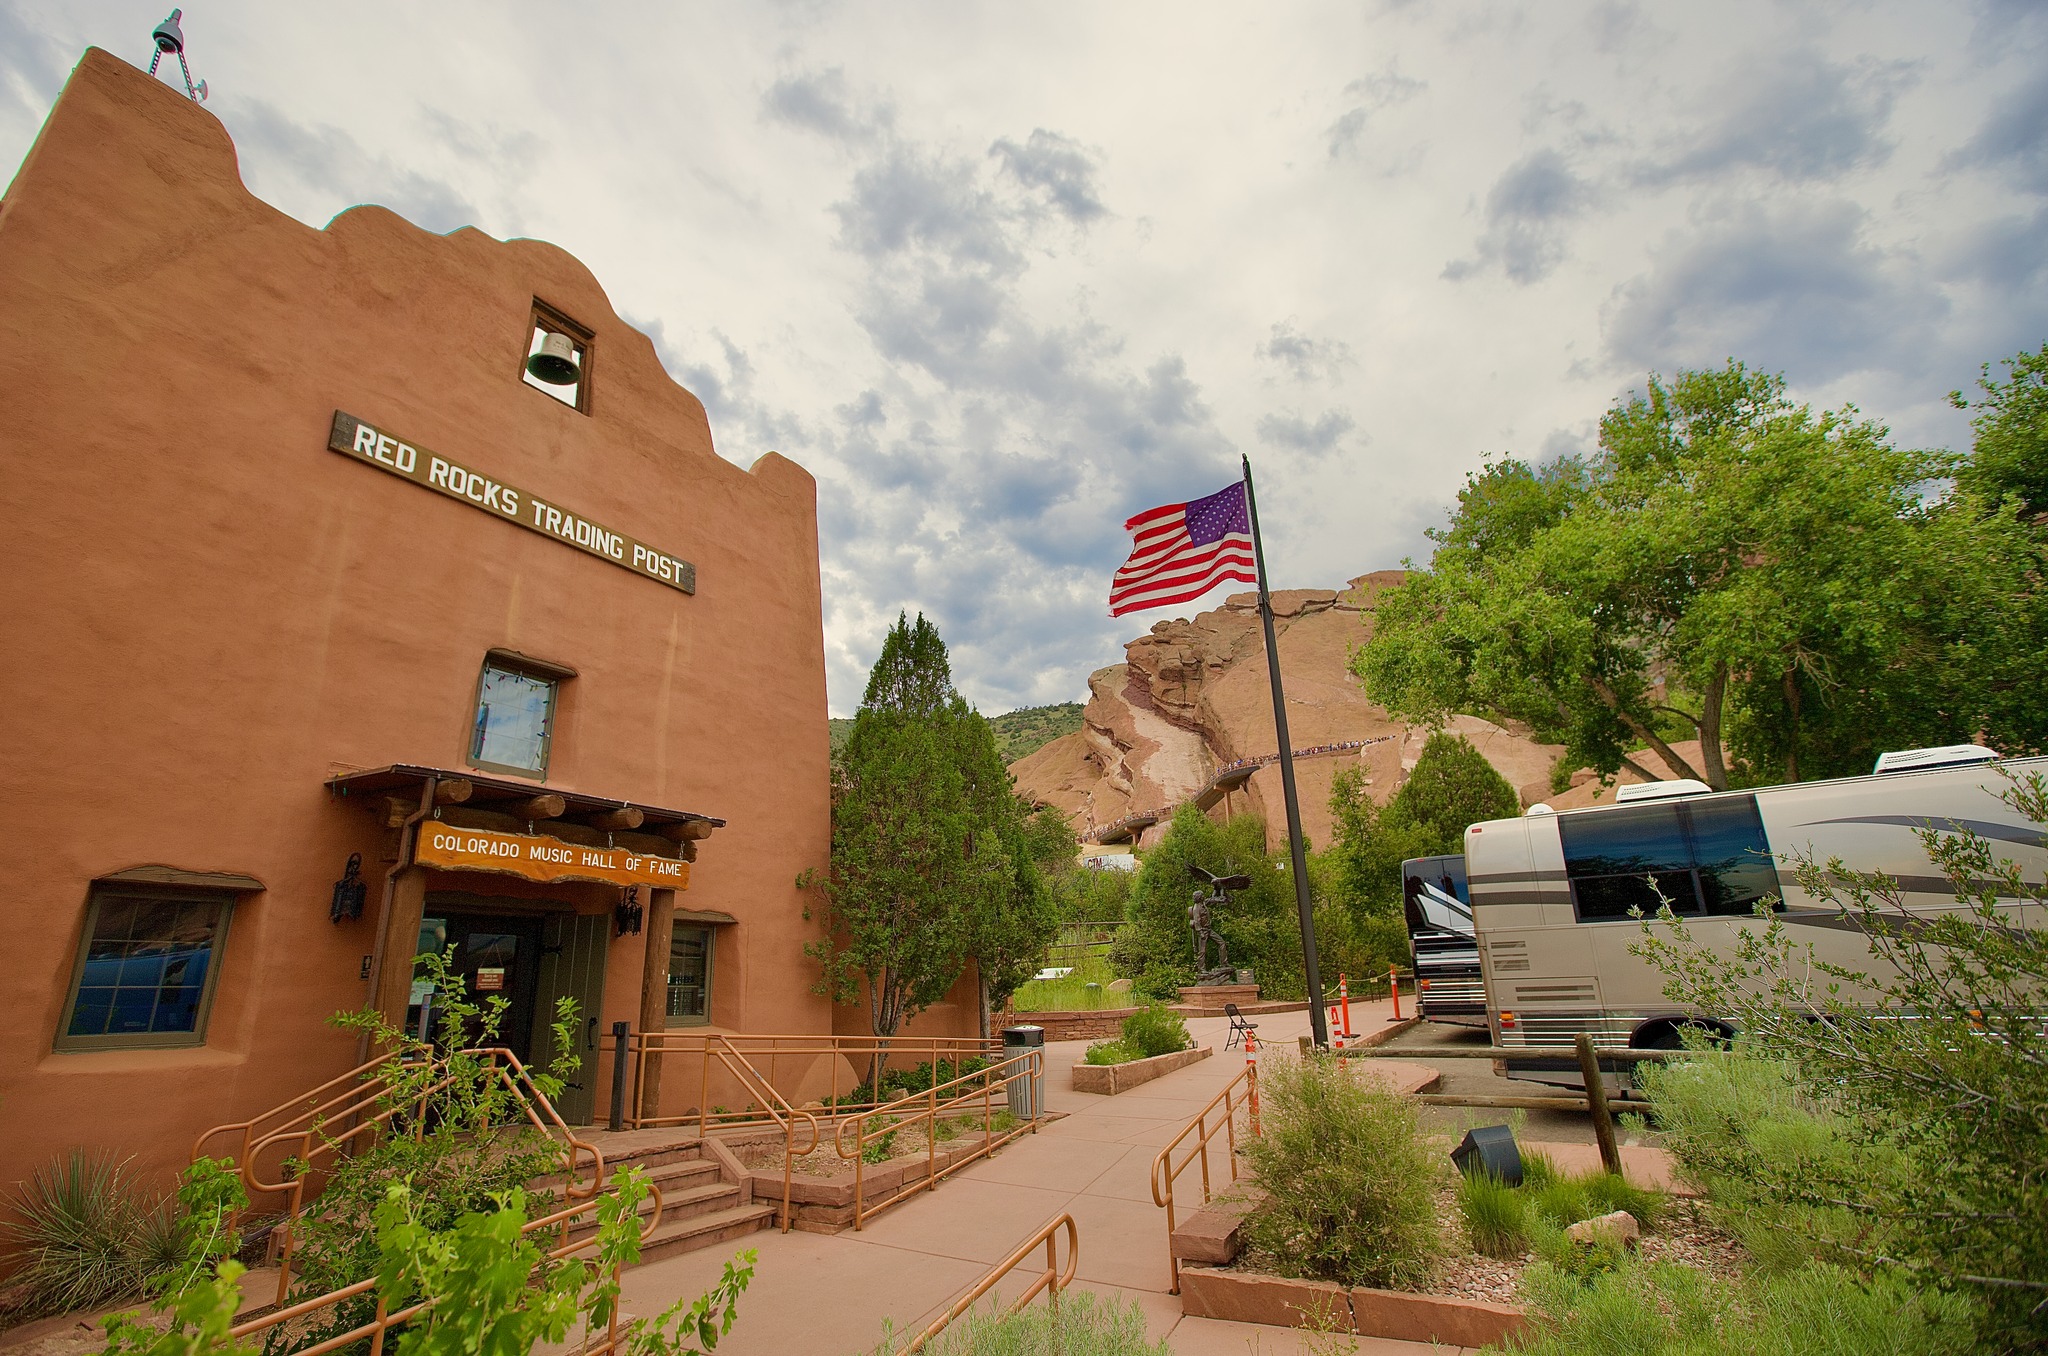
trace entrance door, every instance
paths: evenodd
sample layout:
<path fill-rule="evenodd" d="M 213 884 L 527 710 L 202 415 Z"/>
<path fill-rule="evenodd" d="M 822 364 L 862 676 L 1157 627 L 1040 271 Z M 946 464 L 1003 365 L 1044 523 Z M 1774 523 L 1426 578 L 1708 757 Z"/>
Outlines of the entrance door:
<path fill-rule="evenodd" d="M 419 951 L 446 953 L 451 973 L 461 976 L 470 1001 L 481 1007 L 500 998 L 506 1004 L 493 1044 L 505 1046 L 524 1062 L 530 1057 L 541 956 L 542 918 L 533 915 L 435 914 L 430 903 L 428 916 L 422 920 Z M 417 1032 L 424 1012 L 438 1038 L 440 1022 L 431 1009 L 440 1000 L 416 977 L 408 1024 Z M 475 1043 L 484 1037 L 479 1024 L 473 1021 L 463 1035 L 466 1042 Z"/>
<path fill-rule="evenodd" d="M 539 996 L 533 1020 L 534 1063 L 545 1069 L 555 1056 L 552 1026 L 557 999 L 564 996 L 576 999 L 578 1014 L 574 1040 L 581 1067 L 566 1076 L 563 1094 L 557 1101 L 557 1109 L 568 1124 L 585 1125 L 593 1123 L 600 1082 L 599 1053 L 609 1033 L 600 1030 L 606 958 L 614 920 L 607 914 L 550 914 L 546 919 L 539 969 Z M 609 1077 L 609 1060 L 603 1076 Z"/>

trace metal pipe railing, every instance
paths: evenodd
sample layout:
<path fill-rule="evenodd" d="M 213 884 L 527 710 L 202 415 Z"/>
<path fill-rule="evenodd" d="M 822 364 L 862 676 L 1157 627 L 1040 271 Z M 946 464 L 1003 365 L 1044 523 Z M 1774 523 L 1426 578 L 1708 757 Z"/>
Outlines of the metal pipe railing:
<path fill-rule="evenodd" d="M 1209 1162 L 1209 1145 L 1219 1134 L 1226 1137 L 1230 1180 L 1233 1184 L 1238 1178 L 1236 1121 L 1239 1109 L 1247 1111 L 1250 1135 L 1260 1134 L 1257 1113 L 1257 1063 L 1248 1059 L 1244 1067 L 1155 1157 L 1150 1178 L 1155 1205 L 1165 1208 L 1171 1281 L 1170 1293 L 1179 1294 L 1179 1270 L 1171 1239 L 1177 1225 L 1175 1183 L 1190 1166 L 1199 1161 L 1202 1187 L 1202 1204 L 1206 1205 L 1214 1195 Z M 1177 1165 L 1173 1162 L 1172 1153 L 1192 1134 L 1197 1139 Z"/>
<path fill-rule="evenodd" d="M 1045 1224 L 1006 1258 L 989 1271 L 970 1291 L 901 1350 L 896 1356 L 916 1356 L 931 1340 L 962 1315 L 1042 1245 L 1045 1250 L 1045 1268 L 1003 1313 L 1010 1316 L 1020 1312 L 1041 1293 L 1049 1294 L 1048 1302 L 1057 1310 L 1060 1292 L 1072 1285 L 1078 1267 L 1078 1230 L 1072 1215 L 1064 1213 Z M 1058 1265 L 1057 1237 L 1063 1230 L 1067 1241 L 1067 1261 L 1064 1270 Z"/>
<path fill-rule="evenodd" d="M 854 1167 L 854 1229 L 861 1230 L 866 1219 L 912 1195 L 906 1188 L 878 1205 L 872 1212 L 865 1208 L 865 1151 L 869 1144 L 900 1130 L 905 1124 L 924 1123 L 927 1142 L 927 1165 L 923 1190 L 935 1190 L 938 1181 L 1028 1131 L 1036 1134 L 1040 1114 L 997 1136 L 992 1125 L 995 1092 L 1020 1079 L 1037 1080 L 1043 1071 L 1043 1050 L 1041 1046 L 940 1084 L 935 1075 L 931 1087 L 839 1120 L 835 1130 L 835 1150 L 841 1158 L 851 1160 Z M 939 1170 L 936 1163 L 937 1124 L 939 1117 L 970 1105 L 980 1105 L 983 1119 L 982 1143 L 970 1153 Z M 953 1088 L 967 1089 L 942 1100 L 939 1094 Z M 1033 1112 L 1043 1113 L 1036 1101 L 1034 1084 Z M 855 1131 L 851 1145 L 846 1141 L 849 1127 Z M 886 1124 L 871 1124 L 886 1116 L 893 1118 Z"/>

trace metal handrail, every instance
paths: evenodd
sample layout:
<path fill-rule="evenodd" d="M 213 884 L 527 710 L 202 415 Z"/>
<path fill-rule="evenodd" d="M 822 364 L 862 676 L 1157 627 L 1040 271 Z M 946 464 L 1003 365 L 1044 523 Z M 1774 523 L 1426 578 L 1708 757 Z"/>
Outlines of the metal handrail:
<path fill-rule="evenodd" d="M 1220 1133 L 1227 1139 L 1230 1180 L 1234 1183 L 1238 1178 L 1236 1116 L 1240 1106 L 1248 1110 L 1250 1135 L 1259 1136 L 1256 1062 L 1248 1059 L 1244 1068 L 1156 1155 L 1151 1172 L 1151 1186 L 1155 1205 L 1165 1208 L 1171 1281 L 1170 1293 L 1179 1294 L 1179 1267 L 1170 1241 L 1177 1224 L 1174 1183 L 1198 1159 L 1201 1167 L 1202 1204 L 1207 1205 L 1213 1196 L 1208 1151 L 1209 1143 Z M 1172 1160 L 1173 1152 L 1192 1134 L 1198 1138 L 1176 1166 Z M 1224 1115 L 1213 1125 L 1208 1118 L 1221 1107 Z"/>
<path fill-rule="evenodd" d="M 896 1356 L 914 1356 L 953 1321 L 965 1313 L 1042 1244 L 1045 1248 L 1046 1268 L 1004 1312 L 1005 1316 L 1017 1314 L 1038 1294 L 1049 1292 L 1049 1303 L 1057 1309 L 1060 1291 L 1071 1286 L 1078 1268 L 1078 1229 L 1071 1214 L 1063 1213 L 1044 1225 L 1007 1258 L 992 1269 L 962 1298 L 900 1351 Z M 1057 1233 L 1063 1229 L 1067 1240 L 1067 1263 L 1064 1271 L 1060 1270 L 1057 1254 Z"/>
<path fill-rule="evenodd" d="M 993 1100 L 996 1087 L 1005 1087 L 1020 1078 L 1037 1079 L 1043 1066 L 1042 1046 L 941 1083 L 934 1081 L 930 1088 L 839 1120 L 835 1127 L 835 1150 L 842 1159 L 850 1159 L 854 1166 L 854 1229 L 859 1232 L 868 1217 L 908 1198 L 911 1192 L 903 1191 L 869 1211 L 865 1210 L 865 1148 L 872 1141 L 922 1119 L 926 1127 L 927 1169 L 923 1190 L 935 1190 L 939 1180 L 1028 1131 L 1036 1133 L 1043 1108 L 1033 1104 L 1038 1115 L 998 1137 L 993 1130 Z M 939 1115 L 973 1103 L 981 1105 L 984 1120 L 982 1145 L 940 1172 L 936 1163 L 936 1125 Z M 941 1100 L 940 1092 L 977 1083 L 980 1088 Z M 886 1125 L 869 1126 L 880 1116 L 896 1116 L 899 1111 L 903 1116 Z M 845 1138 L 849 1126 L 856 1131 L 851 1147 Z"/>
<path fill-rule="evenodd" d="M 795 1157 L 813 1151 L 819 1142 L 820 1128 L 815 1115 L 792 1106 L 723 1036 L 716 1038 L 718 1061 L 755 1096 L 774 1121 L 782 1126 L 785 1134 L 781 1231 L 787 1234 L 793 1223 L 791 1200 L 793 1161 Z M 810 1138 L 806 1147 L 800 1151 L 794 1148 L 795 1127 L 799 1118 L 810 1125 Z M 705 1075 L 708 1083 L 709 1058 L 705 1062 Z M 713 1049 L 707 1042 L 707 1053 Z"/>
<path fill-rule="evenodd" d="M 431 1307 L 438 1301 L 435 1296 L 393 1313 L 387 1312 L 385 1301 L 380 1295 L 374 1320 L 296 1352 L 291 1356 L 321 1356 L 370 1338 L 369 1356 L 382 1356 L 386 1332 Z M 230 1328 L 228 1336 L 231 1342 L 296 1320 L 368 1292 L 378 1286 L 377 1278 L 373 1277 L 293 1305 L 277 1309 Z M 520 1232 L 525 1235 L 559 1227 L 566 1234 L 569 1220 L 594 1208 L 606 1193 L 602 1191 L 581 1203 L 528 1222 Z M 605 1356 L 618 1346 L 619 1305 L 613 1304 L 605 1339 L 582 1349 L 578 1356 Z M 654 1208 L 639 1233 L 643 1244 L 659 1226 L 665 1206 L 659 1186 L 650 1181 L 648 1185 Z M 597 1234 L 578 1241 L 567 1242 L 545 1254 L 549 1260 L 560 1261 L 597 1245 Z M 613 1270 L 615 1283 L 623 1267 L 615 1263 Z"/>
<path fill-rule="evenodd" d="M 223 1131 L 243 1130 L 242 1154 L 235 1161 L 239 1177 L 250 1194 L 285 1195 L 286 1203 L 276 1303 L 283 1304 L 289 1288 L 296 1243 L 296 1224 L 305 1203 L 306 1187 L 316 1160 L 335 1156 L 362 1134 L 388 1125 L 392 1118 L 452 1083 L 450 1075 L 410 1095 L 406 1104 L 393 1103 L 373 1111 L 393 1090 L 382 1072 L 392 1062 L 388 1058 L 369 1062 L 314 1089 L 311 1093 L 249 1119 L 208 1130 L 195 1141 L 195 1160 L 207 1141 Z M 564 1154 L 564 1200 L 592 1199 L 601 1191 L 604 1162 L 600 1149 L 577 1136 L 533 1082 L 530 1073 L 516 1055 L 502 1047 L 478 1047 L 455 1053 L 487 1060 L 494 1081 L 506 1088 L 530 1125 L 552 1140 L 558 1130 Z M 257 1163 L 268 1150 L 293 1143 L 299 1151 L 280 1160 L 280 1167 L 296 1159 L 300 1170 L 278 1182 L 259 1180 Z M 401 1068 L 447 1070 L 452 1055 L 434 1061 L 400 1060 Z M 297 1113 L 252 1142 L 254 1127 L 296 1108 Z M 578 1186 L 579 1159 L 588 1152 L 593 1172 L 588 1186 Z M 308 1107 L 307 1101 L 353 1078 L 354 1086 Z M 325 1124 L 353 1120 L 340 1135 L 329 1136 Z"/>
<path fill-rule="evenodd" d="M 720 1045 L 743 1058 L 768 1087 L 777 1085 L 777 1063 L 784 1058 L 846 1057 L 888 1055 L 922 1056 L 936 1069 L 942 1059 L 957 1064 L 967 1057 L 989 1058 L 1001 1055 L 1001 1042 L 973 1037 L 925 1037 L 821 1036 L 814 1034 L 725 1033 L 688 1031 L 629 1032 L 628 1050 L 635 1060 L 626 1126 L 636 1129 L 658 1128 L 695 1123 L 702 1134 L 714 1126 L 731 1127 L 759 1124 L 771 1119 L 764 1111 L 714 1112 L 709 1105 L 708 1075 L 713 1045 Z M 695 1111 L 666 1117 L 647 1107 L 646 1078 L 649 1060 L 669 1055 L 703 1059 L 707 1085 Z M 830 1062 L 831 1084 L 823 1101 L 828 1118 L 881 1105 L 880 1100 L 853 1102 L 840 1100 L 841 1071 L 837 1062 Z"/>

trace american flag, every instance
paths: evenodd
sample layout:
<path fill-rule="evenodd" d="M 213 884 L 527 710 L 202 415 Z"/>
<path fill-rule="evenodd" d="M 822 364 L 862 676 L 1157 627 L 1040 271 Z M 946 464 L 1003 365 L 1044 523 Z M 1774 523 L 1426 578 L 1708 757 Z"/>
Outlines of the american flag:
<path fill-rule="evenodd" d="M 1114 576 L 1110 594 L 1111 615 L 1190 601 L 1226 579 L 1256 584 L 1254 549 L 1243 482 L 1237 482 L 1211 495 L 1184 503 L 1168 504 L 1133 516 L 1125 525 L 1134 538 L 1130 557 Z"/>

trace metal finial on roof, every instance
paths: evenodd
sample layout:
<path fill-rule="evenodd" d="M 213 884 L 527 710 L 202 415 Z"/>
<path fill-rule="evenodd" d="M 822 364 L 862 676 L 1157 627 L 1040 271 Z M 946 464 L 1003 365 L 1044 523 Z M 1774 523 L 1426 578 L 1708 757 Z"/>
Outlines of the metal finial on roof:
<path fill-rule="evenodd" d="M 204 80 L 194 83 L 184 52 L 185 41 L 181 26 L 182 9 L 174 9 L 169 16 L 154 29 L 152 36 L 155 49 L 148 72 L 154 78 L 163 55 L 176 54 L 189 96 L 195 102 L 204 102 L 208 94 L 207 84 Z"/>

